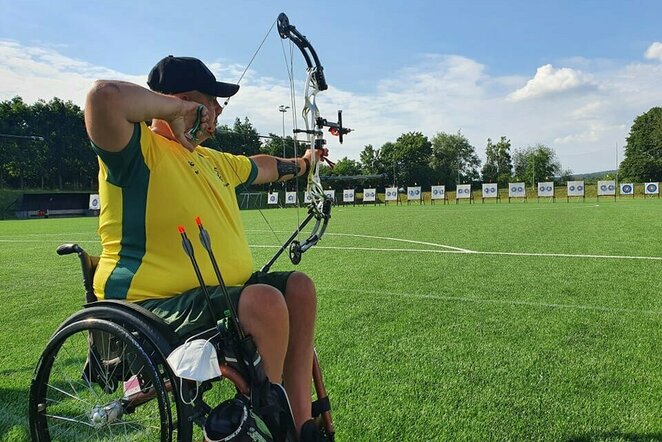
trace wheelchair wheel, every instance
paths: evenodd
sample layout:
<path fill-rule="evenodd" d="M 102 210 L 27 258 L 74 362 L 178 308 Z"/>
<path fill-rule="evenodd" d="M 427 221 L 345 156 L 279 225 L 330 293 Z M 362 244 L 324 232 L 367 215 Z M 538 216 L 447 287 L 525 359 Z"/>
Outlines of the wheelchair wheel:
<path fill-rule="evenodd" d="M 154 361 L 148 356 L 149 352 L 136 337 L 119 325 L 102 319 L 91 318 L 70 323 L 56 332 L 47 345 L 36 368 L 30 391 L 29 408 L 29 422 L 32 439 L 36 441 L 63 441 L 80 440 L 119 441 L 171 440 L 173 425 L 169 400 L 162 376 Z"/>

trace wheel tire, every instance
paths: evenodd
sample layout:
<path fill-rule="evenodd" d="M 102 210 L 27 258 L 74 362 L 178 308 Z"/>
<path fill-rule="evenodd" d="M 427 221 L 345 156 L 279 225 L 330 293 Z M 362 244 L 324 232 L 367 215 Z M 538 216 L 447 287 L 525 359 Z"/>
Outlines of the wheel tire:
<path fill-rule="evenodd" d="M 150 352 L 129 331 L 117 324 L 103 319 L 89 318 L 66 324 L 53 335 L 42 354 L 34 374 L 30 390 L 28 416 L 32 440 L 39 441 L 97 440 L 117 441 L 152 440 L 171 441 L 173 425 L 169 401 L 162 377 L 155 363 L 149 356 Z M 124 401 L 124 380 L 137 381 L 135 374 L 139 374 L 140 386 L 151 399 L 133 407 Z M 91 350 L 89 338 L 91 332 L 105 338 Z"/>
<path fill-rule="evenodd" d="M 119 325 L 131 333 L 148 352 L 149 357 L 160 370 L 164 381 L 175 379 L 168 390 L 170 394 L 171 407 L 177 408 L 170 414 L 177 419 L 173 423 L 174 432 L 171 439 L 183 442 L 190 442 L 194 437 L 193 422 L 196 415 L 200 414 L 192 405 L 183 403 L 181 399 L 182 395 L 189 400 L 195 396 L 196 392 L 187 382 L 182 383 L 175 376 L 166 360 L 167 357 L 177 344 L 169 339 L 177 339 L 172 330 L 170 337 L 162 330 L 135 311 L 121 308 L 121 305 L 105 305 L 102 301 L 89 306 L 75 313 L 65 321 L 61 328 L 71 323 L 92 318 L 104 319 Z"/>

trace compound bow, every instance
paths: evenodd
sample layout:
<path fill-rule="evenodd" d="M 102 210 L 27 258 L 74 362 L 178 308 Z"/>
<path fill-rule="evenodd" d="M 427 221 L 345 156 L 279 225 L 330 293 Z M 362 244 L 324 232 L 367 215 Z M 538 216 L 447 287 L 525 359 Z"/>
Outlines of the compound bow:
<path fill-rule="evenodd" d="M 338 122 L 330 122 L 321 117 L 316 102 L 317 93 L 328 89 L 322 66 L 316 52 L 308 40 L 290 23 L 286 14 L 282 13 L 277 18 L 278 33 L 283 40 L 288 39 L 299 48 L 307 64 L 307 76 L 305 86 L 305 103 L 301 113 L 305 123 L 305 129 L 294 129 L 296 144 L 296 133 L 302 133 L 306 134 L 311 152 L 310 159 L 310 167 L 307 179 L 306 193 L 309 199 L 307 204 L 308 214 L 293 233 L 261 270 L 266 273 L 289 245 L 289 257 L 293 264 L 298 264 L 303 253 L 315 245 L 320 241 L 326 230 L 331 214 L 332 199 L 324 193 L 319 174 L 319 168 L 322 161 L 318 159 L 315 151 L 323 149 L 327 141 L 323 138 L 323 129 L 328 128 L 331 133 L 339 137 L 339 142 L 343 143 L 343 136 L 352 131 L 342 125 L 342 111 L 338 111 Z M 296 239 L 300 233 L 312 220 L 316 220 L 308 237 L 302 241 Z"/>

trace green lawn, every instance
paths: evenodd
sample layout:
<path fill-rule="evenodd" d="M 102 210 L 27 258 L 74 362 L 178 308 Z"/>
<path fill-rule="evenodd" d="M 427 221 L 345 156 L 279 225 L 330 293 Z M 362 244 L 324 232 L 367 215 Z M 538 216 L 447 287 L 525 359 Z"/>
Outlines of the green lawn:
<path fill-rule="evenodd" d="M 317 282 L 319 302 L 317 346 L 332 401 L 338 441 L 661 441 L 662 433 L 662 201 L 642 200 L 549 202 L 350 207 L 335 207 L 327 234 L 319 245 L 305 254 L 299 269 L 310 274 Z M 0 441 L 25 440 L 27 391 L 34 366 L 53 329 L 81 306 L 83 296 L 77 259 L 57 256 L 53 250 L 62 242 L 76 242 L 97 254 L 96 219 L 47 219 L 0 222 L 0 294 L 4 311 L 0 339 Z M 243 213 L 257 265 L 264 263 L 275 250 L 276 238 L 257 211 Z M 306 210 L 274 209 L 263 212 L 281 242 L 287 237 Z M 287 258 L 282 258 L 273 269 L 291 268 Z"/>

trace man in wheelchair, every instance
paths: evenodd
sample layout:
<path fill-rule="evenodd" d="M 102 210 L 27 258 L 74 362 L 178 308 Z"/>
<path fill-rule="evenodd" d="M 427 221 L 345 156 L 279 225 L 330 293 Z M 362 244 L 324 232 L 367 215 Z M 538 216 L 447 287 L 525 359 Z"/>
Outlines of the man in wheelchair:
<path fill-rule="evenodd" d="M 236 193 L 237 187 L 288 180 L 308 173 L 310 166 L 310 150 L 300 158 L 286 159 L 265 155 L 237 156 L 202 147 L 201 143 L 214 135 L 218 118 L 223 110 L 216 98 L 233 96 L 240 86 L 218 81 L 202 62 L 194 58 L 169 56 L 159 61 L 149 74 L 148 83 L 151 90 L 127 82 L 98 80 L 88 93 L 85 108 L 85 123 L 93 148 L 99 159 L 99 191 L 101 203 L 99 230 L 103 249 L 94 278 L 94 292 L 98 299 L 115 299 L 138 303 L 166 321 L 181 338 L 212 328 L 228 308 L 220 288 L 209 288 L 215 318 L 211 317 L 202 291 L 186 255 L 179 247 L 181 241 L 177 227 L 182 224 L 188 231 L 197 231 L 196 215 L 204 220 L 230 296 L 236 308 L 242 330 L 253 338 L 262 359 L 265 374 L 271 382 L 282 383 L 288 394 L 297 431 L 311 426 L 311 380 L 316 302 L 315 288 L 311 278 L 300 272 L 253 273 L 254 265 L 240 216 Z M 206 282 L 216 280 L 212 264 L 200 259 L 200 270 Z M 206 251 L 194 241 L 193 247 L 201 257 Z M 327 154 L 324 149 L 316 151 L 319 159 Z"/>

